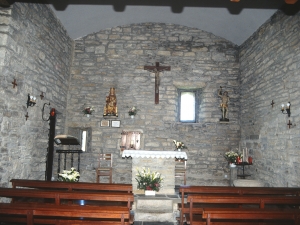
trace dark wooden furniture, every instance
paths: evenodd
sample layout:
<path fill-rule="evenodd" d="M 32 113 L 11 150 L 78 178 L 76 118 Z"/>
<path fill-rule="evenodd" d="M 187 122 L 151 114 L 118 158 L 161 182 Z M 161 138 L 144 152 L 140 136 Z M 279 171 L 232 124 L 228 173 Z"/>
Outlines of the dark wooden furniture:
<path fill-rule="evenodd" d="M 109 183 L 112 183 L 112 172 L 113 154 L 109 154 L 105 153 L 103 154 L 99 154 L 99 162 L 98 167 L 96 170 L 96 182 L 99 183 L 100 181 L 100 177 L 103 176 L 107 176 L 109 179 Z"/>
<path fill-rule="evenodd" d="M 32 225 L 36 223 L 47 224 L 100 224 L 123 225 L 129 225 L 130 212 L 127 207 L 113 206 L 109 207 L 105 206 L 84 206 L 84 207 L 76 205 L 55 205 L 39 203 L 0 203 L 0 220 L 3 221 L 15 222 L 16 220 L 20 222 L 24 222 L 28 225 Z"/>
<path fill-rule="evenodd" d="M 206 219 L 206 225 L 210 225 L 212 224 L 211 220 L 214 219 L 222 222 L 218 224 L 225 224 L 224 220 L 230 220 L 229 224 L 237 224 L 233 222 L 235 221 L 240 220 L 239 224 L 250 224 L 251 220 L 253 225 L 261 224 L 259 221 L 262 221 L 266 223 L 272 221 L 277 224 L 291 225 L 292 224 L 299 225 L 300 211 L 298 210 L 292 210 L 270 209 L 249 209 L 239 208 L 235 209 L 217 208 L 204 208 L 203 213 L 203 218 Z M 199 225 L 204 223 L 198 222 L 191 222 L 191 225 Z M 279 220 L 281 222 L 276 223 Z M 213 224 L 217 224 L 215 221 Z"/>
<path fill-rule="evenodd" d="M 0 188 L 0 197 L 12 198 L 14 203 L 27 201 L 36 202 L 43 202 L 52 203 L 57 205 L 64 204 L 80 204 L 83 200 L 85 205 L 114 205 L 125 206 L 130 210 L 134 200 L 134 197 L 132 193 L 110 192 L 74 191 L 50 190 L 29 189 L 23 188 Z"/>
<path fill-rule="evenodd" d="M 38 220 L 39 222 L 48 224 L 51 219 L 55 220 L 55 224 L 94 224 L 110 224 L 117 225 L 124 224 L 128 225 L 133 223 L 134 219 L 130 212 L 134 200 L 134 196 L 132 192 L 132 185 L 126 184 L 104 184 L 75 182 L 66 182 L 30 180 L 13 179 L 11 181 L 13 185 L 13 188 L 0 188 L 0 197 L 12 198 L 13 202 L 6 205 L 9 210 L 8 216 L 3 213 L 0 221 L 17 222 L 19 221 L 26 222 L 27 218 L 22 213 L 21 217 L 11 215 L 18 215 L 11 205 L 15 206 L 18 207 L 23 204 L 30 204 L 43 207 L 45 205 L 52 207 L 57 206 L 56 210 L 57 214 L 52 214 L 46 218 L 42 215 L 36 215 L 28 220 L 33 221 Z M 91 218 L 83 216 L 88 207 L 98 207 L 108 209 L 116 209 L 117 213 L 119 207 L 128 209 L 127 210 L 122 221 L 112 217 L 112 218 L 106 217 L 109 219 L 95 217 L 95 219 L 101 219 L 101 222 L 97 221 L 90 222 Z M 60 210 L 62 205 L 63 207 L 67 205 L 80 207 L 73 211 L 79 210 L 79 212 L 70 218 L 66 212 Z M 74 217 L 78 218 L 83 217 L 85 220 L 74 223 Z M 21 213 L 25 210 L 21 209 L 20 208 Z M 37 211 L 34 207 L 33 212 Z M 30 211 L 26 211 L 28 213 L 33 213 Z M 84 212 L 80 212 L 83 208 Z M 90 208 L 94 210 L 96 208 Z"/>
<path fill-rule="evenodd" d="M 130 184 L 106 184 L 83 182 L 70 182 L 50 181 L 34 180 L 16 179 L 12 179 L 10 182 L 12 183 L 12 187 L 14 188 L 21 187 L 33 188 L 46 189 L 56 189 L 73 191 L 74 190 L 81 190 L 100 191 L 112 191 L 125 192 L 132 193 L 132 185 Z"/>
<path fill-rule="evenodd" d="M 295 196 L 299 196 L 300 192 L 300 188 L 294 188 L 272 187 L 242 187 L 220 186 L 194 186 L 182 185 L 179 189 L 181 196 L 181 203 L 177 206 L 180 210 L 180 225 L 183 225 L 184 219 L 184 215 L 189 213 L 189 205 L 184 202 L 185 198 L 191 194 L 202 194 L 208 195 L 206 194 L 227 195 L 269 195 L 271 196 L 276 195 L 289 196 L 287 195 Z"/>
<path fill-rule="evenodd" d="M 252 176 L 249 174 L 245 174 L 245 166 L 253 165 L 248 163 L 249 162 L 241 162 L 237 164 L 236 165 L 236 166 L 241 167 L 242 167 L 242 174 L 237 174 L 237 177 L 239 177 L 243 179 L 244 179 L 249 176 Z"/>
<path fill-rule="evenodd" d="M 204 208 L 229 208 L 231 209 L 245 207 L 248 209 L 259 208 L 264 209 L 265 207 L 269 207 L 273 209 L 278 207 L 279 204 L 283 208 L 294 209 L 299 208 L 300 202 L 300 196 L 281 196 L 259 195 L 240 195 L 236 196 L 232 195 L 231 196 L 215 195 L 211 194 L 207 195 L 202 195 L 192 194 L 188 196 L 187 201 L 189 204 L 189 215 L 186 215 L 188 223 L 192 224 L 196 224 L 204 221 L 200 216 L 196 216 L 194 220 L 194 215 L 203 215 Z M 195 207 L 193 206 L 198 205 Z"/>

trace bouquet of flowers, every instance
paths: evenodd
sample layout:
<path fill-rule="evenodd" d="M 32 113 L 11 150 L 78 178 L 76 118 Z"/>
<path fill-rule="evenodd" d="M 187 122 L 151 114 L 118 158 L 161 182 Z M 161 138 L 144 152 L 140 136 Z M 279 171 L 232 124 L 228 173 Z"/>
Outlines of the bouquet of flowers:
<path fill-rule="evenodd" d="M 230 163 L 236 163 L 237 157 L 239 157 L 239 154 L 237 152 L 229 151 L 230 152 L 226 152 L 224 156 L 226 160 Z"/>
<path fill-rule="evenodd" d="M 137 114 L 137 110 L 138 111 L 140 110 L 136 108 L 138 107 L 133 106 L 133 108 L 132 106 L 128 112 L 129 116 L 132 116 L 133 114 L 133 116 Z"/>
<path fill-rule="evenodd" d="M 63 173 L 59 173 L 58 176 L 58 181 L 73 182 L 78 182 L 80 177 L 80 173 L 73 167 L 72 166 L 71 171 L 65 170 L 63 170 Z"/>
<path fill-rule="evenodd" d="M 92 108 L 94 107 L 87 107 L 83 109 L 85 110 L 81 111 L 85 114 L 84 115 L 88 114 L 92 114 L 92 112 L 96 111 Z"/>
<path fill-rule="evenodd" d="M 180 141 L 173 140 L 173 144 L 174 143 L 177 150 L 179 149 L 183 149 L 187 148 L 184 144 L 183 142 L 178 142 Z"/>
<path fill-rule="evenodd" d="M 149 168 L 148 169 L 142 168 L 142 170 L 141 171 L 137 169 L 136 179 L 138 183 L 137 188 L 139 189 L 146 190 L 150 190 L 157 191 L 157 193 L 162 186 L 161 183 L 163 180 L 160 173 L 156 172 L 151 172 Z"/>

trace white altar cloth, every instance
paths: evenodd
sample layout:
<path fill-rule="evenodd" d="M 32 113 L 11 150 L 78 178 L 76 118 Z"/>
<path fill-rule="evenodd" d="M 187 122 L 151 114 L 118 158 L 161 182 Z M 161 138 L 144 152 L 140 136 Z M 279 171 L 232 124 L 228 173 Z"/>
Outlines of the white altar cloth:
<path fill-rule="evenodd" d="M 136 150 L 124 150 L 122 154 L 122 157 L 143 158 L 175 158 L 186 159 L 187 161 L 187 156 L 186 152 L 176 151 L 158 151 L 152 150 L 154 151 Z"/>

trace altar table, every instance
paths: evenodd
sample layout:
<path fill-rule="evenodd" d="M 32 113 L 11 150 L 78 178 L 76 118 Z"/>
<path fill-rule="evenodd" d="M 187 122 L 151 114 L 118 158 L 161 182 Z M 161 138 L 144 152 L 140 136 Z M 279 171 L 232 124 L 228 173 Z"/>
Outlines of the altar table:
<path fill-rule="evenodd" d="M 163 178 L 162 187 L 157 194 L 175 194 L 175 158 L 179 158 L 187 160 L 187 156 L 186 152 L 174 151 L 160 151 L 152 150 L 154 151 L 136 150 L 124 150 L 122 154 L 122 158 L 132 159 L 132 177 L 133 193 L 138 194 L 144 193 L 145 192 L 137 189 L 137 183 L 136 179 L 137 169 L 148 168 L 153 172 L 155 171 L 160 173 Z"/>

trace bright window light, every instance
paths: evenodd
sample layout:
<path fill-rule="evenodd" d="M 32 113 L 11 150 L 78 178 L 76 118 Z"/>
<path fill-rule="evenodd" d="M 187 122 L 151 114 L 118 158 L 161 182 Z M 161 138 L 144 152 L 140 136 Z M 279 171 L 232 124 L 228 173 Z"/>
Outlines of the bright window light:
<path fill-rule="evenodd" d="M 87 136 L 87 131 L 85 130 L 82 131 L 81 145 L 81 149 L 82 151 L 86 151 Z"/>
<path fill-rule="evenodd" d="M 180 101 L 180 121 L 185 122 L 195 122 L 195 92 L 181 92 Z"/>

